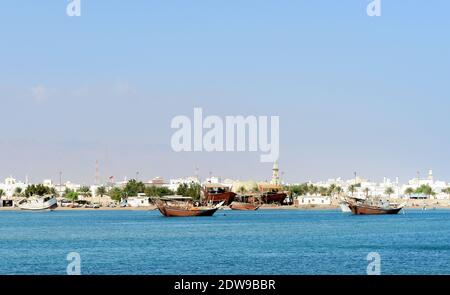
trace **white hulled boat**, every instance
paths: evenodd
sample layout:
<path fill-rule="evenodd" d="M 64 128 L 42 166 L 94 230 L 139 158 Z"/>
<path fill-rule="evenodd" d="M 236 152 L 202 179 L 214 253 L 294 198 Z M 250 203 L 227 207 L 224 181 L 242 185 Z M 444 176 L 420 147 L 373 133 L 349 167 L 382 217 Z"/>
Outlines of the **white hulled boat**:
<path fill-rule="evenodd" d="M 49 210 L 53 209 L 57 207 L 57 200 L 55 196 L 54 196 L 48 195 L 50 196 L 42 196 L 44 197 L 37 196 L 33 196 L 29 198 L 24 202 L 19 204 L 19 208 L 23 210 Z"/>

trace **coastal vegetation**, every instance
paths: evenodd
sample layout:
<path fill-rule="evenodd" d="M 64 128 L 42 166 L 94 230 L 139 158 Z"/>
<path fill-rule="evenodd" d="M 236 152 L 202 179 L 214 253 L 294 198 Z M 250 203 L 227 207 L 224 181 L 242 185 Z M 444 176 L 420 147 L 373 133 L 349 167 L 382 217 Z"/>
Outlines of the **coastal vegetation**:
<path fill-rule="evenodd" d="M 450 198 L 450 187 L 446 187 L 448 188 L 445 188 L 441 191 L 444 193 L 449 195 Z"/>
<path fill-rule="evenodd" d="M 417 188 L 415 192 L 416 194 L 420 194 L 428 196 L 428 197 L 433 196 L 436 194 L 431 187 L 432 186 L 427 185 L 423 185 L 418 188 Z"/>
<path fill-rule="evenodd" d="M 388 187 L 388 189 L 387 187 L 384 193 L 390 197 L 391 195 L 395 193 L 393 188 L 392 187 Z"/>
<path fill-rule="evenodd" d="M 96 195 L 100 195 L 98 196 L 103 197 L 107 192 L 106 188 L 103 186 L 99 186 L 101 187 L 98 187 L 96 191 Z"/>
<path fill-rule="evenodd" d="M 189 185 L 185 184 L 181 184 L 178 188 L 176 192 L 177 195 L 181 195 L 186 197 L 190 197 L 194 200 L 196 200 L 200 199 L 201 189 L 201 188 L 200 184 L 194 183 L 190 183 Z"/>
<path fill-rule="evenodd" d="M 139 194 L 144 194 L 150 197 L 162 197 L 168 195 L 172 195 L 175 193 L 169 189 L 165 187 L 151 186 L 145 186 L 144 182 L 137 181 L 134 179 L 130 179 L 123 188 L 116 187 L 112 188 L 108 191 L 105 187 L 99 187 L 96 192 L 96 194 L 101 196 L 108 195 L 112 200 L 119 201 L 122 199 L 125 199 L 129 197 L 136 196 Z M 188 187 L 185 193 L 188 194 L 192 194 Z"/>
<path fill-rule="evenodd" d="M 24 192 L 24 196 L 28 198 L 29 197 L 34 196 L 32 195 L 43 196 L 49 194 L 56 194 L 56 190 L 53 188 L 51 188 L 42 184 L 36 184 L 38 185 L 32 184 L 27 187 Z"/>
<path fill-rule="evenodd" d="M 304 183 L 305 184 L 286 186 L 284 189 L 288 191 L 293 195 L 302 195 L 329 196 L 340 195 L 343 191 L 343 189 L 339 186 L 335 186 L 337 185 L 333 184 L 328 187 L 320 186 L 316 186 L 312 184 Z"/>
<path fill-rule="evenodd" d="M 86 197 L 88 197 L 92 196 L 92 194 L 90 188 L 87 186 L 83 186 L 79 188 L 78 191 L 79 194 L 82 195 Z"/>
<path fill-rule="evenodd" d="M 412 188 L 407 188 L 404 193 L 410 197 L 411 197 L 411 195 L 415 193 L 415 190 Z"/>
<path fill-rule="evenodd" d="M 69 191 L 65 196 L 65 198 L 73 202 L 71 203 L 74 204 L 74 202 L 78 200 L 78 196 L 79 196 L 78 192 L 73 191 Z"/>

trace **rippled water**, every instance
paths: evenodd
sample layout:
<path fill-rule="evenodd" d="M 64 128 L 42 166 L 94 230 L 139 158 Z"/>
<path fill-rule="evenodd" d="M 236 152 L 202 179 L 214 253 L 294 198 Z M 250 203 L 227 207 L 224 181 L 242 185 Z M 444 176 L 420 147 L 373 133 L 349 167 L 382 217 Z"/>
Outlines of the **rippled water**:
<path fill-rule="evenodd" d="M 450 210 L 419 211 L 407 210 L 405 214 L 393 216 L 358 216 L 346 215 L 336 211 L 261 210 L 255 212 L 219 211 L 214 217 L 190 218 L 164 218 L 156 211 L 66 211 L 44 212 L 0 212 L 0 274 L 65 274 L 68 263 L 66 257 L 69 252 L 78 252 L 81 257 L 81 274 L 365 274 L 368 263 L 366 257 L 369 252 L 378 252 L 381 256 L 381 270 L 383 274 L 450 274 Z"/>

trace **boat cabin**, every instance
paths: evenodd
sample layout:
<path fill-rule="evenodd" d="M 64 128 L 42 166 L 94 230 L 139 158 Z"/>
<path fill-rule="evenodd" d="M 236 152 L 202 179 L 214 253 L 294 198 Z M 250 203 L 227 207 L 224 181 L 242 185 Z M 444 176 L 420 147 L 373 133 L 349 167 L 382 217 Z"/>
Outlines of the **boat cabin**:
<path fill-rule="evenodd" d="M 231 188 L 228 186 L 220 184 L 215 184 L 209 183 L 204 185 L 204 190 L 209 194 L 220 194 L 225 193 L 231 191 Z"/>

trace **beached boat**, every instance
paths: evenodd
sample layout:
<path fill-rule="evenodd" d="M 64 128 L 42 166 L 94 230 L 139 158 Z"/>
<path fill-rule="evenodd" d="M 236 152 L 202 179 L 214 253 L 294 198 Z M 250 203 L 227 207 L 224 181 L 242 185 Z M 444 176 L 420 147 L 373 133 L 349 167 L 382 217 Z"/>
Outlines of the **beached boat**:
<path fill-rule="evenodd" d="M 213 184 L 209 183 L 205 185 L 204 184 L 203 191 L 204 202 L 208 204 L 216 204 L 222 202 L 226 205 L 230 205 L 234 200 L 236 196 L 236 193 L 232 192 L 229 187 L 219 184 Z"/>
<path fill-rule="evenodd" d="M 251 211 L 253 211 L 258 210 L 260 206 L 251 203 L 237 202 L 234 202 L 228 206 L 233 210 Z"/>
<path fill-rule="evenodd" d="M 259 187 L 261 194 L 260 198 L 263 203 L 270 204 L 275 203 L 279 204 L 283 204 L 287 196 L 287 194 L 282 191 L 282 187 L 278 185 L 272 185 L 268 184 L 270 185 L 259 185 Z"/>
<path fill-rule="evenodd" d="M 48 195 L 50 196 L 39 197 L 33 196 L 29 198 L 23 202 L 19 203 L 18 207 L 22 210 L 31 210 L 35 211 L 46 210 L 50 210 L 54 209 L 58 206 L 57 204 L 57 200 L 55 196 L 52 196 Z"/>
<path fill-rule="evenodd" d="M 371 215 L 394 214 L 398 214 L 403 208 L 406 204 L 398 204 L 386 202 L 380 199 L 372 200 L 364 200 L 364 201 L 353 199 L 347 200 L 347 202 L 350 209 L 353 214 L 358 215 Z"/>
<path fill-rule="evenodd" d="M 166 197 L 155 201 L 156 206 L 163 216 L 170 217 L 184 217 L 207 216 L 212 216 L 224 203 L 223 201 L 214 206 L 204 206 L 198 207 L 194 205 L 192 198 L 186 197 L 172 196 L 174 197 Z"/>

